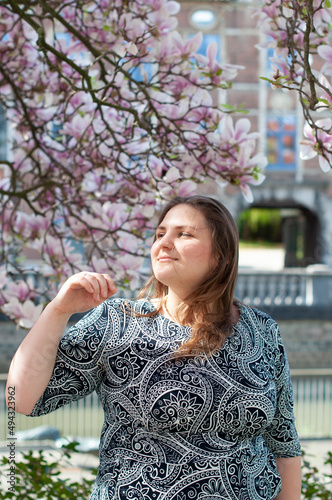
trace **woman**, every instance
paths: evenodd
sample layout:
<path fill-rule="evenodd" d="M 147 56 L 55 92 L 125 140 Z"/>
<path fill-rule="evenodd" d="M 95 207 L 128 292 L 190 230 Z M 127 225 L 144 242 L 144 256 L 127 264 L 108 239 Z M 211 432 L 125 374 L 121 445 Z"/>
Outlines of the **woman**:
<path fill-rule="evenodd" d="M 46 413 L 96 390 L 106 413 L 100 441 L 100 466 L 91 499 L 188 499 L 299 500 L 301 481 L 301 450 L 294 424 L 291 383 L 286 356 L 277 325 L 268 315 L 234 301 L 233 296 L 237 277 L 238 245 L 237 228 L 230 214 L 222 204 L 209 197 L 175 198 L 162 210 L 151 251 L 153 276 L 137 301 L 110 298 L 117 290 L 110 276 L 93 273 L 80 273 L 70 278 L 45 310 L 17 351 L 10 368 L 8 386 L 16 386 L 16 407 L 19 412 L 34 416 Z M 70 315 L 90 309 L 90 313 L 62 336 Z M 144 298 L 152 286 L 153 297 Z"/>

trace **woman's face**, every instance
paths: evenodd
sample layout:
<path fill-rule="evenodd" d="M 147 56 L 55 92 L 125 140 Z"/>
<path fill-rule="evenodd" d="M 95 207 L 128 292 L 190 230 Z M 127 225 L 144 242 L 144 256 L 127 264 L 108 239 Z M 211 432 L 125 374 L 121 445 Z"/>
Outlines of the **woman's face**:
<path fill-rule="evenodd" d="M 212 237 L 205 218 L 200 211 L 188 205 L 181 204 L 174 207 L 168 212 L 156 231 L 156 239 L 151 249 L 151 258 L 154 274 L 157 279 L 176 293 L 179 297 L 184 298 L 196 289 L 211 273 L 218 263 L 218 257 L 214 256 L 212 250 Z"/>

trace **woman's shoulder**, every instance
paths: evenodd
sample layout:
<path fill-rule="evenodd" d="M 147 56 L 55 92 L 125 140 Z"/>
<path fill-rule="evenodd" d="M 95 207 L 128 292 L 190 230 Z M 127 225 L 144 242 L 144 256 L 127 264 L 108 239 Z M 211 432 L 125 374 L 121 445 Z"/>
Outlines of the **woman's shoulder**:
<path fill-rule="evenodd" d="M 251 320 L 251 322 L 260 324 L 273 323 L 277 323 L 268 313 L 257 308 L 252 306 L 247 305 L 240 301 L 236 301 L 236 305 L 239 311 L 239 322 L 242 320 Z"/>
<path fill-rule="evenodd" d="M 264 337 L 267 341 L 272 343 L 276 342 L 278 337 L 280 336 L 279 329 L 277 322 L 268 313 L 257 308 L 246 305 L 238 302 L 240 314 L 239 320 L 236 326 L 240 329 L 243 328 L 246 330 L 250 330 L 251 333 L 257 335 Z"/>

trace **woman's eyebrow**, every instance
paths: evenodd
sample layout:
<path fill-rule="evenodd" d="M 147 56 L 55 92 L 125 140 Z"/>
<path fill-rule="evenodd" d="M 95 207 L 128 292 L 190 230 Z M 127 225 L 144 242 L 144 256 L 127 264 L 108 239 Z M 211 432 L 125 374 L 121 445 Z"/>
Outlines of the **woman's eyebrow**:
<path fill-rule="evenodd" d="M 183 229 L 200 230 L 198 229 L 208 229 L 205 227 L 201 227 L 201 228 L 196 226 L 188 225 L 179 225 L 174 227 L 174 229 L 180 230 Z M 157 227 L 156 230 L 165 230 L 166 228 L 166 226 L 163 226 L 161 225 Z"/>

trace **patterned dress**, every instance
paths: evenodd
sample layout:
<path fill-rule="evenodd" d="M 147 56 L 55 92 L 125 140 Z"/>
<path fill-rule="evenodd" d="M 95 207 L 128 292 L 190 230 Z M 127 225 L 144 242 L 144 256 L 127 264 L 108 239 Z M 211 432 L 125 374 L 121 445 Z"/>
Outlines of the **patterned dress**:
<path fill-rule="evenodd" d="M 190 336 L 190 328 L 176 324 L 160 314 L 153 317 L 139 317 L 125 312 L 124 299 L 110 299 L 92 311 L 69 330 L 61 340 L 52 377 L 44 393 L 36 404 L 31 416 L 48 413 L 65 404 L 83 397 L 96 389 L 105 413 L 100 444 L 100 467 L 90 500 L 128 499 L 143 500 L 185 500 L 189 499 L 210 500 L 269 500 L 275 498 L 281 488 L 281 481 L 276 466 L 275 457 L 292 457 L 302 454 L 294 423 L 292 392 L 288 362 L 276 322 L 260 311 L 240 305 L 241 314 L 238 322 L 221 349 L 210 357 L 191 357 L 176 359 L 171 355 L 175 348 Z M 133 310 L 145 314 L 155 309 L 147 299 L 134 302 L 126 301 Z"/>

